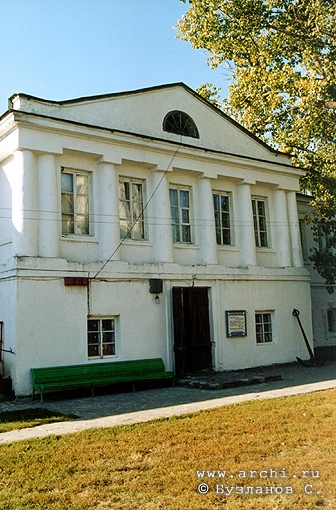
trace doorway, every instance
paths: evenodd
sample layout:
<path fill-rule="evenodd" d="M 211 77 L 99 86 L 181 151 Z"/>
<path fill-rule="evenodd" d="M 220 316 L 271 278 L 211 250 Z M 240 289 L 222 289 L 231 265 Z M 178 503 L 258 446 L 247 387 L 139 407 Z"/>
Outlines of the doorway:
<path fill-rule="evenodd" d="M 193 373 L 212 368 L 212 350 L 210 330 L 208 288 L 204 287 L 173 287 L 173 305 L 174 339 L 175 369 L 177 377 L 182 377 L 188 373 Z"/>

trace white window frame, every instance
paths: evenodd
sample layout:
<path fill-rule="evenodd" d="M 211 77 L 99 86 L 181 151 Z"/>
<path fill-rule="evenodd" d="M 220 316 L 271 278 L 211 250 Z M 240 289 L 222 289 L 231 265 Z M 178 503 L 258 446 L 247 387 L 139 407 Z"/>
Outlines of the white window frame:
<path fill-rule="evenodd" d="M 120 226 L 120 239 L 130 239 L 134 241 L 143 241 L 147 239 L 144 213 L 145 195 L 146 189 L 144 180 L 140 179 L 124 177 L 120 177 L 119 182 L 119 204 Z M 132 185 L 141 185 L 141 199 L 140 214 L 136 215 L 132 191 Z M 123 183 L 127 183 L 129 186 L 129 200 L 122 199 L 120 188 Z M 126 201 L 129 206 L 128 215 L 122 216 L 123 209 L 127 213 L 127 208 L 122 206 Z M 137 235 L 139 224 L 140 226 L 141 236 Z M 126 226 L 122 231 L 122 221 Z"/>
<path fill-rule="evenodd" d="M 213 202 L 215 223 L 216 237 L 216 241 L 219 246 L 233 246 L 232 216 L 232 197 L 231 193 L 227 192 L 219 191 L 213 191 L 212 195 L 213 197 Z M 222 197 L 226 197 L 228 200 L 228 210 L 223 212 L 222 207 Z M 222 215 L 225 214 L 228 216 L 228 221 L 229 227 L 223 226 Z M 215 196 L 219 196 L 219 210 L 217 212 L 215 207 Z M 224 230 L 228 231 L 229 242 L 224 242 Z M 219 223 L 217 226 L 217 219 L 218 217 Z M 216 212 L 218 213 L 216 218 Z"/>
<path fill-rule="evenodd" d="M 256 247 L 261 248 L 267 248 L 271 245 L 269 244 L 268 213 L 268 206 L 267 199 L 263 197 L 258 197 L 254 196 L 252 199 L 252 206 L 254 229 L 255 237 L 255 241 Z M 263 203 L 264 214 L 262 216 L 259 212 L 258 203 Z M 264 219 L 265 224 L 262 230 L 262 219 Z M 265 241 L 263 237 L 263 236 L 265 236 Z"/>
<path fill-rule="evenodd" d="M 3 321 L 0 321 L 0 361 L 2 361 L 3 357 L 4 341 L 3 332 L 4 326 Z"/>
<path fill-rule="evenodd" d="M 118 316 L 89 316 L 87 319 L 87 353 L 88 359 L 94 359 L 113 358 L 117 357 L 118 324 Z M 90 321 L 99 321 L 99 329 L 92 329 L 88 326 Z M 111 337 L 113 341 L 111 342 L 104 342 L 104 333 L 112 333 Z M 104 346 L 108 345 L 112 345 L 112 353 L 104 353 Z M 103 321 L 111 321 L 111 329 L 104 329 Z M 90 346 L 94 346 L 96 345 L 98 349 L 96 354 L 90 354 Z M 98 337 L 98 342 L 89 342 L 90 337 L 94 338 L 95 333 Z"/>
<path fill-rule="evenodd" d="M 327 327 L 328 335 L 333 336 L 335 336 L 336 334 L 336 308 L 332 308 L 332 307 L 327 309 Z"/>
<path fill-rule="evenodd" d="M 92 200 L 91 196 L 92 184 L 92 176 L 91 172 L 63 167 L 61 169 L 61 229 L 63 237 L 74 236 L 81 236 L 85 237 L 92 236 L 91 212 Z M 87 212 L 85 215 L 78 212 L 78 206 L 79 196 L 77 192 L 77 182 L 76 184 L 77 177 L 80 177 L 83 176 L 87 178 L 87 195 L 82 195 L 87 197 Z M 62 201 L 63 195 L 70 194 L 70 191 L 63 191 L 62 180 L 62 175 L 72 175 L 72 187 L 73 203 L 72 212 L 64 212 Z M 63 225 L 64 217 L 73 215 L 73 232 L 68 232 L 63 229 Z M 87 216 L 87 232 L 80 232 L 78 217 L 81 216 Z"/>
<path fill-rule="evenodd" d="M 172 233 L 173 243 L 180 244 L 188 244 L 188 245 L 193 243 L 192 220 L 192 201 L 191 188 L 186 186 L 182 186 L 170 184 L 169 187 L 169 192 L 170 206 L 172 225 Z M 181 192 L 188 193 L 188 206 L 181 204 Z M 177 203 L 172 205 L 171 195 L 172 190 L 177 193 Z M 173 208 L 177 210 L 177 221 L 174 222 Z M 184 235 L 188 232 L 187 236 Z M 186 220 L 186 214 L 188 219 Z"/>
<path fill-rule="evenodd" d="M 255 313 L 255 324 L 256 344 L 259 345 L 271 344 L 274 343 L 274 322 L 273 318 L 274 314 L 272 310 L 256 310 Z M 257 316 L 261 316 L 261 322 L 259 319 L 257 323 Z"/>

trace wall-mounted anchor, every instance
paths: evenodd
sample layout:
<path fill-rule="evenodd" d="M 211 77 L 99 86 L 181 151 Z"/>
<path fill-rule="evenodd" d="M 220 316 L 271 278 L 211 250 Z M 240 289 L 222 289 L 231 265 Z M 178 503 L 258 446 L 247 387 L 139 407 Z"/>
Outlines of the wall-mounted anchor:
<path fill-rule="evenodd" d="M 310 360 L 303 360 L 300 358 L 296 358 L 299 363 L 305 366 L 320 366 L 325 362 L 321 360 L 319 361 L 318 361 L 315 356 L 311 348 L 305 332 L 299 316 L 300 315 L 300 311 L 299 310 L 294 308 L 292 314 L 295 318 L 296 317 L 300 327 L 306 346 L 310 356 Z"/>

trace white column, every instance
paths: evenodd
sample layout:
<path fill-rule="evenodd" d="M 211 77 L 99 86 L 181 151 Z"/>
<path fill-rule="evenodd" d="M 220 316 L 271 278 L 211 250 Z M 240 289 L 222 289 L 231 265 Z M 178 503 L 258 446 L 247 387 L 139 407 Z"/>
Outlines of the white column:
<path fill-rule="evenodd" d="M 252 266 L 256 265 L 256 252 L 254 228 L 250 184 L 245 183 L 238 185 L 238 209 L 239 213 L 237 229 L 239 234 L 240 258 L 240 265 L 244 267 L 247 266 Z"/>
<path fill-rule="evenodd" d="M 13 243 L 14 255 L 21 256 L 37 256 L 37 224 L 38 216 L 37 212 L 36 181 L 35 162 L 33 153 L 28 150 L 19 150 L 14 153 L 14 177 L 11 182 L 12 190 L 12 212 L 13 234 Z"/>
<path fill-rule="evenodd" d="M 154 193 L 149 214 L 149 223 L 152 224 L 153 242 L 153 251 L 152 255 L 155 262 L 173 262 L 174 258 L 173 251 L 172 235 L 169 190 L 167 179 L 164 171 L 158 170 L 152 172 L 152 193 Z"/>
<path fill-rule="evenodd" d="M 60 226 L 61 220 L 59 208 L 59 192 L 57 182 L 57 174 L 55 161 L 55 157 L 51 154 L 44 154 L 39 156 L 37 160 L 38 178 L 39 212 L 39 256 L 44 257 L 59 257 L 59 246 Z"/>
<path fill-rule="evenodd" d="M 195 217 L 195 221 L 199 235 L 200 256 L 201 258 L 200 262 L 203 264 L 217 264 L 218 262 L 216 237 L 214 213 L 212 193 L 212 187 L 210 179 L 206 178 L 201 178 L 198 182 L 198 208 Z"/>
<path fill-rule="evenodd" d="M 292 262 L 294 267 L 303 267 L 304 263 L 303 260 L 301 240 L 299 224 L 297 207 L 296 194 L 295 192 L 288 192 L 287 196 L 288 219 L 289 223 L 291 244 L 292 254 Z"/>
<path fill-rule="evenodd" d="M 120 242 L 119 202 L 118 189 L 118 177 L 115 165 L 111 163 L 101 162 L 98 167 L 99 193 L 99 214 L 98 218 L 99 224 L 99 259 L 105 261 L 110 258 L 112 254 L 117 248 Z M 118 249 L 113 255 L 112 260 L 120 260 L 120 250 Z"/>
<path fill-rule="evenodd" d="M 273 205 L 274 229 L 273 229 L 275 236 L 274 242 L 277 254 L 277 263 L 278 267 L 288 267 L 292 266 L 291 253 L 290 232 L 289 229 L 287 209 L 286 192 L 283 190 L 274 190 L 273 195 Z"/>

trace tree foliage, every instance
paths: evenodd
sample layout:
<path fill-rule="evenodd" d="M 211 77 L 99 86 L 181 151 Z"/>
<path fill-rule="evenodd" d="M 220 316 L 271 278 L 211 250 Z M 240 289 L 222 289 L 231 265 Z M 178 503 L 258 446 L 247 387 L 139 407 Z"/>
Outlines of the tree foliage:
<path fill-rule="evenodd" d="M 332 250 L 336 245 L 336 228 L 334 219 L 336 211 L 336 143 L 335 131 L 336 109 L 336 45 L 335 0 L 189 0 L 190 8 L 177 24 L 177 36 L 190 42 L 195 49 L 207 50 L 209 65 L 214 68 L 221 66 L 232 77 L 228 98 L 221 104 L 224 110 L 253 133 L 278 150 L 293 155 L 293 163 L 305 169 L 307 173 L 302 182 L 302 189 L 310 191 L 314 197 L 312 201 L 318 214 L 318 221 L 313 222 L 316 236 L 322 227 L 327 231 L 329 246 L 328 250 L 315 249 L 312 258 L 314 265 L 326 280 L 330 289 L 336 281 L 336 259 Z M 219 89 L 205 85 L 197 89 L 203 96 L 219 105 Z"/>

